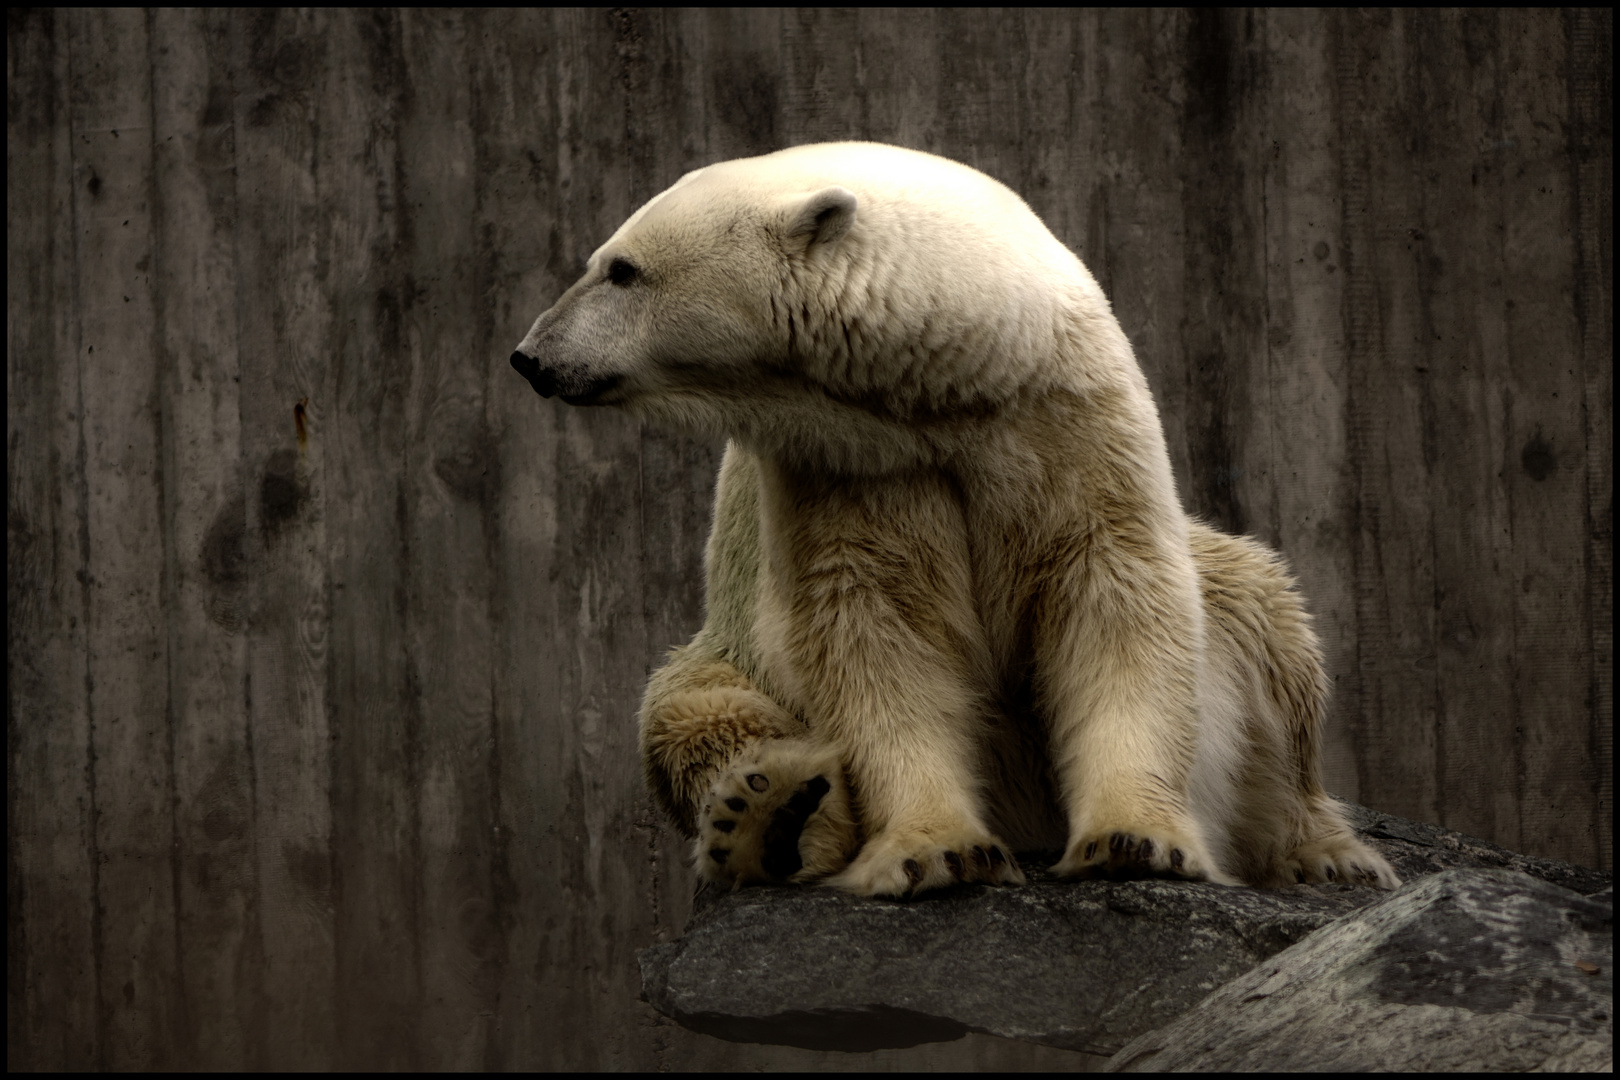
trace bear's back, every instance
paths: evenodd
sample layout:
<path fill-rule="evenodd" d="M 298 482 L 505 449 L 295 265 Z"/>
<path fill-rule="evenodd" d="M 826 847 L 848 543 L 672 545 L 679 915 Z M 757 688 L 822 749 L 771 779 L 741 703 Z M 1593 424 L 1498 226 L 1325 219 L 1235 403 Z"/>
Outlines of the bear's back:
<path fill-rule="evenodd" d="M 970 166 L 925 152 L 886 144 L 850 141 L 801 145 L 764 155 L 718 163 L 698 172 L 694 178 L 770 191 L 810 191 L 834 185 L 852 190 L 861 204 L 860 219 L 882 227 L 910 232 L 912 240 L 954 236 L 972 240 L 975 247 L 1016 248 L 1021 259 L 1058 260 L 1060 265 L 1077 259 L 1053 236 L 1018 193 L 992 177 Z"/>

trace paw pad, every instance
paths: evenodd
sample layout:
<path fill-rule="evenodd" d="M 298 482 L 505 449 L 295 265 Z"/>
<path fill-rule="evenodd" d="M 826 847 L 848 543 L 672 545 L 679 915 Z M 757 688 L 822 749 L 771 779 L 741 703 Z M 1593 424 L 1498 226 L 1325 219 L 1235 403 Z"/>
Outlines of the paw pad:
<path fill-rule="evenodd" d="M 766 738 L 716 776 L 698 820 L 698 838 L 692 850 L 697 868 L 707 880 L 736 888 L 751 883 L 786 883 L 823 877 L 847 866 L 860 842 L 858 826 L 852 814 L 841 762 L 833 750 L 804 740 Z"/>
<path fill-rule="evenodd" d="M 807 820 L 818 807 L 830 788 L 830 782 L 818 775 L 799 785 L 787 802 L 775 811 L 765 831 L 762 864 L 765 870 L 774 877 L 785 879 L 798 872 L 804 866 L 799 849 L 799 839 Z M 748 778 L 751 788 L 756 779 L 765 780 L 763 776 L 756 774 Z"/>
<path fill-rule="evenodd" d="M 706 856 L 701 862 L 712 878 L 737 885 L 749 881 L 786 881 L 803 869 L 807 857 L 800 852 L 800 839 L 809 821 L 833 787 L 827 777 L 816 774 L 792 787 L 792 780 L 744 768 L 721 780 L 705 815 L 698 849 Z"/>

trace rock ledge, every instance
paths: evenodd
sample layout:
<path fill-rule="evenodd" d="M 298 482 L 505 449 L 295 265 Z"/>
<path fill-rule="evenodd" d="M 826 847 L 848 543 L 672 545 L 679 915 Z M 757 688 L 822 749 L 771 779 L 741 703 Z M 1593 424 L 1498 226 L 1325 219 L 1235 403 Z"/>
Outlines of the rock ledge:
<path fill-rule="evenodd" d="M 962 887 L 908 902 L 859 899 L 829 889 L 753 888 L 729 894 L 704 890 L 684 937 L 641 952 L 644 996 L 654 1007 L 691 1029 L 732 1040 L 862 1052 L 953 1039 L 971 1030 L 1109 1056 L 1149 1032 L 1162 1041 L 1139 1059 L 1148 1068 L 1239 1067 L 1213 1063 L 1184 1066 L 1171 1053 L 1175 1020 L 1188 1016 L 1220 987 L 1237 984 L 1286 950 L 1306 948 L 1313 937 L 1398 900 L 1427 912 L 1434 902 L 1409 899 L 1438 879 L 1472 897 L 1510 893 L 1532 897 L 1523 910 L 1585 904 L 1580 895 L 1609 888 L 1610 876 L 1584 868 L 1515 854 L 1470 837 L 1350 806 L 1357 829 L 1395 865 L 1408 885 L 1395 894 L 1341 884 L 1262 890 L 1165 881 L 1059 883 L 1039 868 L 1052 860 L 1025 859 L 1031 883 L 1023 888 Z M 1490 887 L 1458 886 L 1446 870 L 1493 870 Z"/>

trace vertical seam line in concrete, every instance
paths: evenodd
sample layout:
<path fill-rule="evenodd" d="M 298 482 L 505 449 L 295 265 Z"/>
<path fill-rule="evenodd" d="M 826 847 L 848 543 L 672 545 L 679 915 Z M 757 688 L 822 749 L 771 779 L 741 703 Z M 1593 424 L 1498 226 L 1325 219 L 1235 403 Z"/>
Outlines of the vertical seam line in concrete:
<path fill-rule="evenodd" d="M 340 650 L 328 646 L 323 657 L 325 668 L 320 705 L 326 724 L 325 768 L 326 812 L 324 845 L 329 886 L 326 914 L 330 920 L 330 1039 L 331 1064 L 344 1062 L 344 1021 L 352 1015 L 352 1002 L 343 995 L 345 924 L 339 913 L 344 901 L 344 883 L 337 842 L 342 817 L 338 803 L 340 780 L 338 758 L 342 744 L 341 712 L 334 706 L 340 681 L 335 677 Z M 312 187 L 318 196 L 322 186 L 320 137 L 326 88 L 315 82 L 305 107 L 310 136 L 308 159 Z M 344 445 L 342 426 L 335 422 L 341 404 L 341 364 L 327 363 L 326 370 L 331 383 L 332 436 L 320 454 L 323 479 L 320 489 L 321 505 L 314 510 L 325 521 L 329 451 Z M 315 280 L 330 289 L 329 279 L 334 230 L 330 218 L 315 234 Z M 323 577 L 326 618 L 330 625 L 335 591 L 330 534 L 323 528 Z M 243 460 L 243 478 L 245 484 L 256 471 L 250 461 Z M 319 21 L 329 13 L 317 12 L 311 15 L 311 22 L 330 33 Z M 251 68 L 252 58 L 242 57 Z M 232 49 L 233 63 L 239 54 Z"/>
<path fill-rule="evenodd" d="M 484 1026 L 481 1069 L 499 1072 L 505 1064 L 499 1037 L 510 943 L 504 884 L 509 878 L 501 787 L 500 662 L 506 622 L 500 601 L 503 594 L 499 540 L 501 523 L 499 504 L 504 473 L 492 415 L 491 374 L 486 359 L 482 374 L 482 418 L 485 435 L 486 470 L 481 509 L 484 558 L 489 571 L 489 590 L 484 598 L 492 651 L 488 675 L 489 752 L 486 763 L 490 836 L 489 886 L 494 925 L 499 939 L 495 963 L 493 1000 L 488 1004 L 492 1021 Z M 484 14 L 476 12 L 468 16 L 466 37 L 469 58 L 469 118 L 472 130 L 474 204 L 472 214 L 477 294 L 480 299 L 478 354 L 486 357 L 494 339 L 493 278 L 494 251 L 480 226 L 486 205 L 491 169 L 485 140 L 487 136 L 483 80 L 487 75 L 481 47 L 488 33 Z"/>
<path fill-rule="evenodd" d="M 270 1015 L 263 979 L 265 948 L 263 919 L 264 885 L 259 844 L 257 759 L 254 738 L 254 716 L 252 674 L 253 633 L 252 612 L 260 561 L 251 558 L 245 561 L 242 594 L 247 611 L 242 630 L 246 637 L 243 650 L 243 673 L 241 689 L 243 708 L 244 742 L 250 810 L 249 833 L 252 911 L 248 924 L 252 945 L 260 960 L 260 972 L 253 993 L 262 1018 Z M 232 313 L 235 325 L 237 384 L 240 388 L 242 356 L 242 282 L 240 178 L 238 168 L 239 147 L 235 122 L 237 94 L 233 15 L 210 15 L 218 19 L 225 47 L 226 69 L 232 74 L 230 87 L 232 246 L 234 277 Z M 249 1032 L 246 1058 L 249 1068 L 263 1069 L 266 1061 L 262 1022 L 243 1025 Z M 246 430 L 242 394 L 237 392 L 238 447 L 234 482 L 245 492 L 248 485 L 244 457 L 246 447 L 239 434 Z M 245 537 L 247 507 L 244 495 L 242 512 Z"/>
<path fill-rule="evenodd" d="M 177 1064 L 193 1060 L 185 1041 L 190 1028 L 185 973 L 180 853 L 179 799 L 176 756 L 175 662 L 177 653 L 174 641 L 178 603 L 178 571 L 175 547 L 175 505 L 170 493 L 173 455 L 170 395 L 166 391 L 166 368 L 161 308 L 154 283 L 162 264 L 160 227 L 164 221 L 161 186 L 157 182 L 156 78 L 153 51 L 153 12 L 149 7 L 142 13 L 145 32 L 148 93 L 148 160 L 145 177 L 150 190 L 146 205 L 149 243 L 146 287 L 153 318 L 150 334 L 158 430 L 156 480 L 158 486 L 159 534 L 162 551 L 159 591 L 162 600 L 165 688 L 164 716 L 170 851 L 171 918 L 174 941 L 176 1011 L 170 1021 L 171 1051 Z"/>
<path fill-rule="evenodd" d="M 411 867 L 410 909 L 414 1023 L 404 1057 L 411 1069 L 422 1069 L 424 1049 L 420 1036 L 427 995 L 424 966 L 423 919 L 427 904 L 422 835 L 422 804 L 424 781 L 422 683 L 413 647 L 413 553 L 412 458 L 416 442 L 412 436 L 412 405 L 419 373 L 416 361 L 403 365 L 407 376 L 400 397 L 400 472 L 395 483 L 400 546 L 399 561 L 401 609 L 399 629 L 405 666 L 406 796 Z M 393 237 L 397 253 L 387 261 L 392 285 L 400 286 L 397 252 L 400 241 L 414 226 L 401 137 L 404 129 L 404 85 L 396 84 L 388 94 L 386 121 L 392 147 Z M 406 65 L 407 10 L 399 10 L 387 22 L 390 44 L 402 72 Z M 398 288 L 396 349 L 409 350 L 406 319 L 416 300 L 413 289 Z"/>
<path fill-rule="evenodd" d="M 1267 398 L 1267 467 L 1270 474 L 1268 515 L 1273 531 L 1273 544 L 1280 554 L 1287 555 L 1282 550 L 1283 524 L 1281 520 L 1280 480 L 1276 441 L 1277 426 L 1275 350 L 1272 345 L 1272 261 L 1269 247 L 1270 231 L 1268 179 L 1273 175 L 1274 159 L 1264 144 L 1267 125 L 1262 122 L 1260 191 L 1261 217 L 1259 236 L 1262 265 L 1263 321 L 1262 327 Z M 1271 48 L 1269 11 L 1259 12 L 1261 57 L 1270 57 Z M 1261 89 L 1260 113 L 1263 119 L 1269 115 L 1271 98 L 1270 66 L 1263 63 L 1262 69 L 1266 77 Z"/>
<path fill-rule="evenodd" d="M 103 932 L 100 890 L 99 806 L 96 779 L 96 723 L 90 650 L 90 630 L 92 606 L 92 583 L 88 515 L 88 458 L 84 418 L 82 313 L 79 294 L 79 267 L 81 259 L 77 177 L 74 165 L 77 143 L 72 104 L 74 79 L 73 28 L 66 27 L 61 41 L 65 59 L 66 128 L 68 133 L 68 177 L 70 188 L 68 203 L 72 233 L 69 284 L 71 300 L 71 331 L 76 381 L 78 533 L 81 567 L 77 576 L 80 583 L 85 666 L 86 754 L 85 768 L 89 798 L 88 842 L 91 866 L 91 930 L 93 965 L 92 990 L 95 996 L 94 1044 L 91 1055 L 99 1071 L 106 1071 L 106 1031 L 111 1019 L 101 990 L 103 963 Z M 82 10 L 67 16 L 76 21 L 89 18 Z"/>
<path fill-rule="evenodd" d="M 1446 715 L 1440 688 L 1442 597 L 1438 527 L 1433 512 L 1434 473 L 1429 463 L 1429 430 L 1420 430 L 1419 437 L 1431 512 L 1428 516 L 1427 538 L 1430 559 L 1432 635 L 1429 640 L 1434 653 L 1434 665 L 1429 674 L 1428 696 L 1432 703 L 1433 767 L 1433 819 L 1436 824 L 1446 824 Z M 1433 390 L 1430 381 L 1434 368 L 1427 355 L 1434 339 L 1433 283 L 1424 249 L 1428 236 L 1426 232 L 1423 239 L 1414 239 L 1416 268 L 1418 319 L 1423 338 L 1416 357 L 1423 361 L 1424 370 L 1419 372 L 1420 425 L 1432 422 Z M 1429 67 L 1415 58 L 1419 49 L 1408 53 L 1412 67 L 1412 84 L 1416 89 L 1415 112 L 1421 115 L 1428 104 L 1424 75 Z M 1432 229 L 1427 184 L 1418 184 L 1416 192 L 1419 209 L 1418 220 Z M 1423 149 L 1427 152 L 1430 148 L 1425 140 Z"/>
<path fill-rule="evenodd" d="M 1365 561 L 1364 457 L 1368 446 L 1358 412 L 1362 402 L 1358 389 L 1357 360 L 1365 345 L 1358 339 L 1354 312 L 1359 269 L 1356 264 L 1358 242 L 1352 234 L 1354 212 L 1350 179 L 1357 166 L 1353 110 L 1346 105 L 1346 91 L 1357 76 L 1346 53 L 1352 46 L 1346 42 L 1348 12 L 1334 13 L 1331 32 L 1334 68 L 1334 105 L 1339 137 L 1340 259 L 1344 282 L 1341 304 L 1341 319 L 1345 342 L 1346 389 L 1345 400 L 1347 451 L 1352 483 L 1350 552 L 1355 632 L 1352 637 L 1357 687 L 1357 713 L 1351 720 L 1351 739 L 1356 765 L 1358 791 L 1364 803 L 1368 794 L 1367 710 L 1371 694 L 1365 666 L 1363 636 L 1366 630 L 1364 577 Z M 1366 202 L 1362 191 L 1360 203 Z"/>
<path fill-rule="evenodd" d="M 1519 689 L 1517 635 L 1521 582 L 1516 578 L 1510 582 L 1508 632 L 1510 638 L 1508 655 L 1516 660 L 1509 682 L 1510 710 L 1514 732 L 1511 748 L 1513 768 L 1513 833 L 1522 843 L 1527 772 L 1522 717 L 1522 702 Z M 1516 507 L 1512 484 L 1506 478 L 1512 476 L 1513 413 L 1514 395 L 1510 386 L 1504 386 L 1502 406 L 1503 427 L 1501 449 L 1501 472 L 1508 530 L 1509 558 L 1518 541 L 1515 533 Z M 1501 145 L 1506 114 L 1503 106 L 1501 10 L 1492 17 L 1497 20 L 1496 49 L 1492 57 L 1492 84 L 1495 124 L 1493 144 Z M 1503 168 L 1495 170 L 1496 197 L 1494 201 L 1494 257 L 1499 272 L 1505 269 L 1505 234 L 1507 214 L 1503 203 L 1505 187 Z M 1512 353 L 1511 316 L 1503 312 L 1503 358 L 1511 383 Z"/>
<path fill-rule="evenodd" d="M 1588 263 L 1587 229 L 1596 235 L 1598 223 L 1587 220 L 1584 208 L 1583 164 L 1590 154 L 1588 123 L 1583 104 L 1588 88 L 1597 99 L 1599 88 L 1579 85 L 1595 56 L 1586 55 L 1584 46 L 1600 36 L 1591 25 L 1592 13 L 1582 10 L 1564 11 L 1567 114 L 1572 134 L 1568 148 L 1571 187 L 1571 227 L 1575 256 L 1573 301 L 1578 327 L 1582 365 L 1581 406 L 1584 441 L 1583 460 L 1587 475 L 1582 487 L 1583 518 L 1586 525 L 1583 558 L 1588 598 L 1582 609 L 1590 670 L 1587 681 L 1588 752 L 1597 769 L 1591 801 L 1592 820 L 1590 837 L 1594 864 L 1601 864 L 1606 846 L 1601 843 L 1602 826 L 1605 819 L 1602 742 L 1603 714 L 1598 632 L 1599 620 L 1594 617 L 1600 591 L 1592 589 L 1597 538 L 1593 510 L 1592 454 L 1593 450 L 1592 408 L 1586 375 L 1593 310 L 1587 293 L 1591 285 Z"/>

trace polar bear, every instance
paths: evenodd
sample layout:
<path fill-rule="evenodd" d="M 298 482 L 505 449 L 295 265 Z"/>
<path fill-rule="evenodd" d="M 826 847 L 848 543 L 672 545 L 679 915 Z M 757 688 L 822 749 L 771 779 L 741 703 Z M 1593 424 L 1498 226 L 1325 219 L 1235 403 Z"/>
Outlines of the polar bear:
<path fill-rule="evenodd" d="M 706 558 L 707 622 L 650 680 L 640 720 L 646 778 L 712 882 L 823 882 L 865 895 L 904 897 L 957 882 L 1022 883 L 1014 851 L 1059 850 L 1062 876 L 1164 876 L 1264 886 L 1345 879 L 1390 888 L 1400 883 L 1387 862 L 1357 839 L 1319 781 L 1319 739 L 1327 682 L 1306 611 L 1279 556 L 1190 519 L 1178 502 L 1157 409 L 1127 340 L 1095 280 L 1012 190 L 967 166 L 920 152 L 866 142 L 804 146 L 695 170 L 647 203 L 590 257 L 584 275 L 539 317 L 510 360 L 541 395 L 576 405 L 615 406 L 660 424 L 727 439 Z"/>

